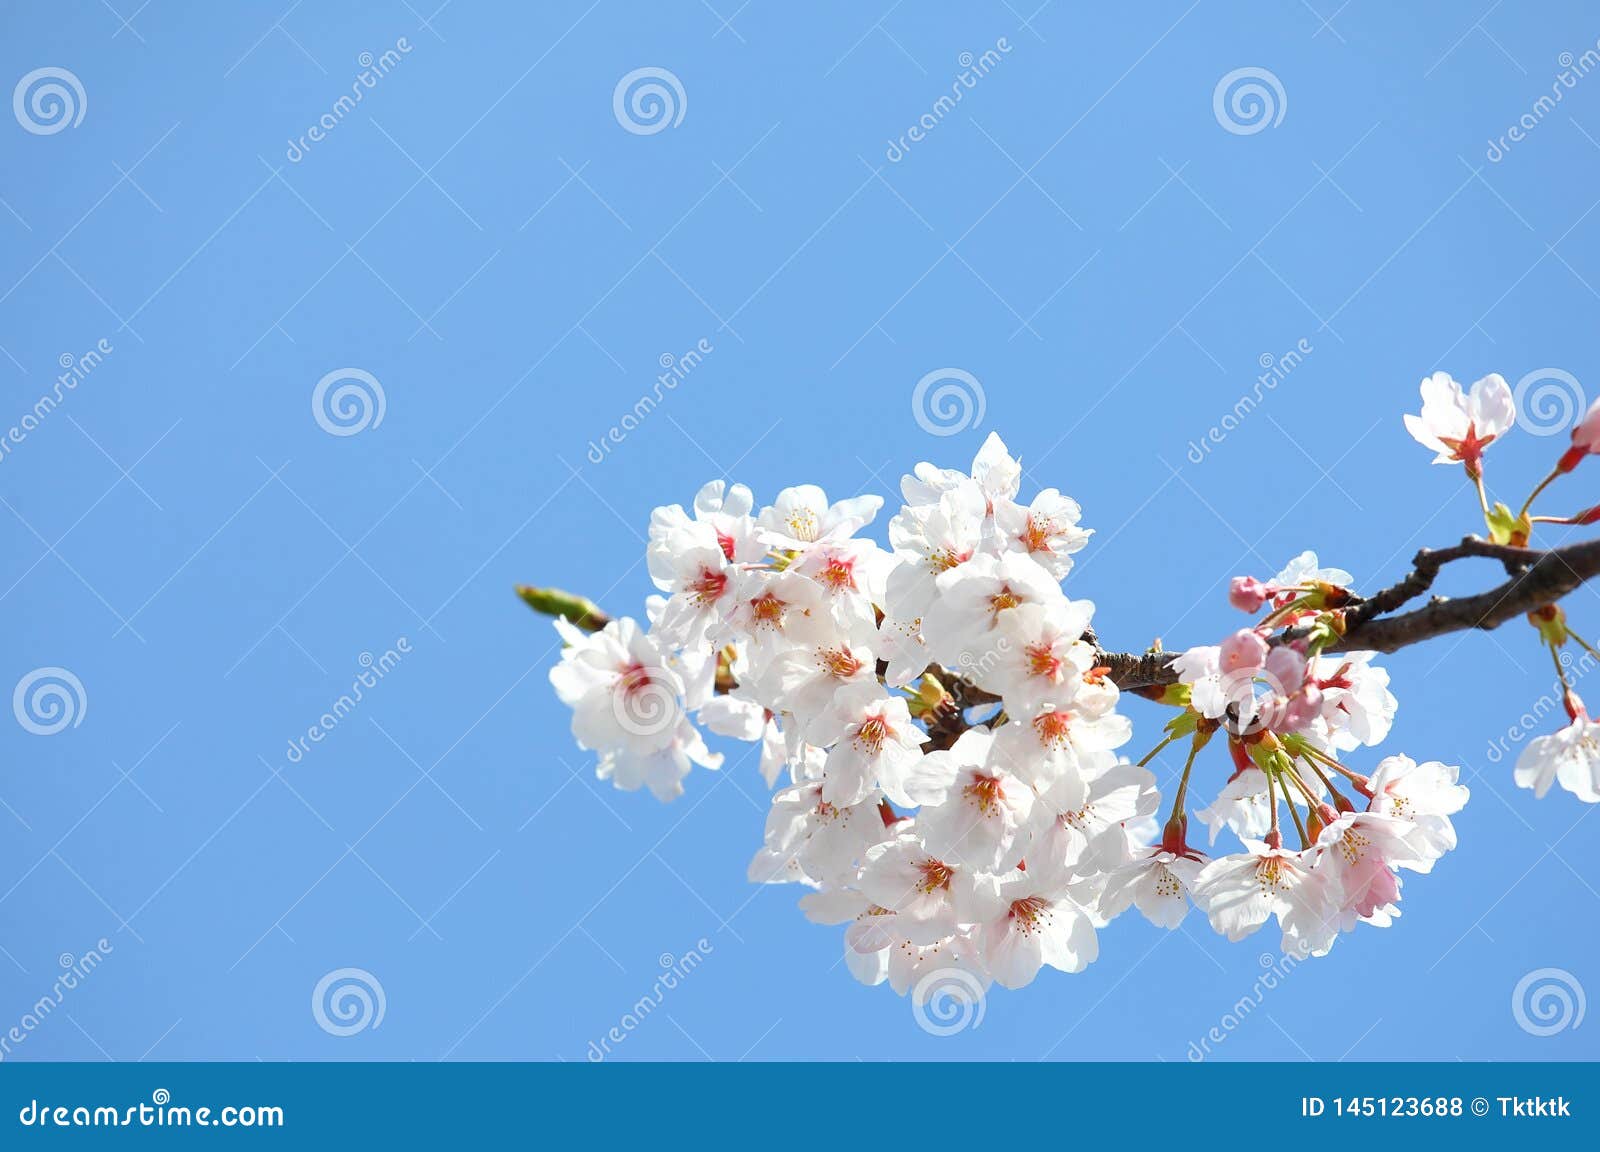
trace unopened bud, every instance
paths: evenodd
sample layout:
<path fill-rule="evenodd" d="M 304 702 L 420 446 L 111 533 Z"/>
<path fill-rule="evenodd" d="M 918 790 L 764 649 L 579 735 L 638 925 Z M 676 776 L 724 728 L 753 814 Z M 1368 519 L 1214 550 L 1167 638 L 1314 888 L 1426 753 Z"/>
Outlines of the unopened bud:
<path fill-rule="evenodd" d="M 564 618 L 580 629 L 590 632 L 601 631 L 612 619 L 593 602 L 583 597 L 553 588 L 539 588 L 523 585 L 516 588 L 517 594 L 534 610 L 546 615 Z"/>
<path fill-rule="evenodd" d="M 931 673 L 925 673 L 915 691 L 907 701 L 908 710 L 914 718 L 925 719 L 953 702 L 952 698 L 938 679 Z"/>

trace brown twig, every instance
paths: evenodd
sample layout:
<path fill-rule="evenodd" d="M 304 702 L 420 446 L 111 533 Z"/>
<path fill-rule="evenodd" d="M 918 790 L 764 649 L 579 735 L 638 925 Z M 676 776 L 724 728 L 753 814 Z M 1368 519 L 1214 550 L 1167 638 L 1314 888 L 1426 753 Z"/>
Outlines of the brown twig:
<path fill-rule="evenodd" d="M 1399 582 L 1346 609 L 1344 636 L 1325 651 L 1371 651 L 1391 653 L 1441 636 L 1468 630 L 1491 630 L 1508 621 L 1558 601 L 1600 574 L 1600 540 L 1543 551 L 1501 545 L 1469 536 L 1455 546 L 1437 550 L 1424 549 L 1415 556 L 1411 572 Z M 1428 592 L 1444 566 L 1469 557 L 1498 560 L 1510 575 L 1506 581 L 1480 594 L 1456 599 L 1435 596 L 1427 605 L 1398 615 L 1390 614 Z M 1123 689 L 1157 688 L 1178 682 L 1167 654 L 1101 653 L 1100 662 L 1111 668 L 1111 678 Z M 1293 632 L 1283 639 L 1298 638 Z"/>

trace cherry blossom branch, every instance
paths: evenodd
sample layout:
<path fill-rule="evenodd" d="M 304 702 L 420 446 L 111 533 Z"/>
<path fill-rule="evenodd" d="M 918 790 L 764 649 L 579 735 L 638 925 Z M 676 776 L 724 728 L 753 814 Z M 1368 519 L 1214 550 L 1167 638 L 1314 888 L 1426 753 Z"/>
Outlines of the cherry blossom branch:
<path fill-rule="evenodd" d="M 1499 545 L 1471 535 L 1452 547 L 1419 551 L 1406 578 L 1345 610 L 1345 634 L 1324 650 L 1329 652 L 1363 650 L 1390 653 L 1445 635 L 1468 630 L 1488 630 L 1560 600 L 1600 574 L 1600 541 L 1590 541 L 1546 551 Z M 1399 615 L 1388 615 L 1428 592 L 1444 566 L 1468 558 L 1486 558 L 1502 562 L 1510 578 L 1485 592 L 1458 599 L 1435 597 L 1425 606 Z M 1178 682 L 1167 652 L 1148 652 L 1143 654 L 1100 652 L 1098 661 L 1110 669 L 1109 677 L 1125 690 L 1159 688 Z M 1293 630 L 1281 639 L 1291 641 L 1299 637 Z"/>

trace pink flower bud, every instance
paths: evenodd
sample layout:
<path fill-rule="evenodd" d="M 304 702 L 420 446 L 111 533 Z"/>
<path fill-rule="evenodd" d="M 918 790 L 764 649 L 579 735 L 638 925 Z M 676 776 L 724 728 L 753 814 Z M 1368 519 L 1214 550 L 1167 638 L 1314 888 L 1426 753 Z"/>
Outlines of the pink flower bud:
<path fill-rule="evenodd" d="M 1266 671 L 1276 690 L 1285 696 L 1294 696 L 1299 692 L 1305 680 L 1308 665 L 1305 656 L 1294 648 L 1286 645 L 1272 648 L 1265 661 Z"/>
<path fill-rule="evenodd" d="M 1574 446 L 1590 454 L 1600 453 L 1600 400 L 1597 400 L 1587 411 L 1583 418 L 1572 431 L 1572 441 Z"/>
<path fill-rule="evenodd" d="M 1230 674 L 1255 671 L 1263 666 L 1269 656 L 1269 645 L 1255 630 L 1242 629 L 1223 641 L 1220 652 L 1220 669 L 1225 676 Z"/>
<path fill-rule="evenodd" d="M 1250 576 L 1239 576 L 1231 579 L 1229 593 L 1229 603 L 1236 609 L 1251 614 L 1258 613 L 1264 605 L 1274 594 L 1274 589 Z"/>
<path fill-rule="evenodd" d="M 1321 715 L 1323 706 L 1323 694 L 1316 686 L 1310 685 L 1300 692 L 1290 697 L 1285 708 L 1283 720 L 1286 727 L 1297 730 L 1308 727 Z"/>

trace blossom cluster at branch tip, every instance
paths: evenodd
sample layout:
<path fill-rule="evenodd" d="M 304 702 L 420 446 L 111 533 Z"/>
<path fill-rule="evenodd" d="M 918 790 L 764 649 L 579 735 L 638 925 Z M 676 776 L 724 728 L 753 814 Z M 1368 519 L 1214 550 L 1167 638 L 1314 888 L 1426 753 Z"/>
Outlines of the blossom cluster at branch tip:
<path fill-rule="evenodd" d="M 1556 480 L 1574 472 L 1587 457 L 1600 453 L 1600 399 L 1593 403 L 1571 429 L 1570 443 L 1547 476 L 1535 486 L 1516 514 L 1505 503 L 1491 502 L 1485 481 L 1483 450 L 1510 431 L 1516 420 L 1516 397 L 1499 374 L 1487 375 L 1465 392 L 1447 373 L 1438 372 L 1421 382 L 1422 413 L 1403 417 L 1408 430 L 1421 444 L 1437 452 L 1434 463 L 1462 463 L 1474 484 L 1492 543 L 1527 548 L 1537 525 L 1587 526 L 1600 522 L 1600 503 L 1568 516 L 1534 515 L 1535 502 Z M 1528 619 L 1552 653 L 1570 723 L 1562 731 L 1532 739 L 1520 756 L 1513 775 L 1517 784 L 1543 799 L 1554 783 L 1586 803 L 1600 802 L 1600 725 L 1588 716 L 1571 683 L 1561 649 L 1573 643 L 1596 656 L 1595 648 L 1572 630 L 1562 609 L 1551 603 L 1530 613 Z M 1254 586 L 1236 583 L 1231 599 L 1240 608 L 1255 602 Z"/>
<path fill-rule="evenodd" d="M 1181 684 L 1163 698 L 1183 711 L 1168 727 L 1172 739 L 1190 735 L 1193 747 L 1162 847 L 1176 860 L 1190 860 L 1180 882 L 1219 932 L 1236 941 L 1276 919 L 1285 951 L 1301 956 L 1326 954 L 1340 935 L 1363 923 L 1383 927 L 1398 917 L 1402 871 L 1426 872 L 1456 843 L 1451 818 L 1469 799 L 1456 767 L 1391 754 L 1364 775 L 1340 759 L 1386 740 L 1398 709 L 1386 673 L 1368 652 L 1324 652 L 1342 636 L 1344 608 L 1352 602 L 1350 573 L 1322 566 L 1314 553 L 1305 552 L 1269 581 L 1243 575 L 1230 581 L 1229 604 L 1261 619 L 1215 645 L 1192 648 L 1173 659 Z M 1225 829 L 1237 838 L 1246 850 L 1202 862 L 1185 841 L 1186 815 L 1181 801 L 1196 754 L 1214 738 L 1225 739 L 1234 770 L 1211 804 L 1196 811 L 1209 830 L 1209 847 Z"/>
<path fill-rule="evenodd" d="M 1179 709 L 1162 742 L 1189 753 L 1165 812 L 1151 755 L 1136 763 L 1120 752 L 1134 735 L 1090 630 L 1095 605 L 1062 589 L 1089 537 L 1077 503 L 1053 488 L 1021 499 L 1022 466 L 992 433 L 964 472 L 922 463 L 901 480 L 902 507 L 887 521 L 888 548 L 863 535 L 883 508 L 875 495 L 835 501 L 815 485 L 787 488 L 761 508 L 748 488 L 713 480 L 691 505 L 655 509 L 646 558 L 655 587 L 645 626 L 620 618 L 591 633 L 558 619 L 565 650 L 550 679 L 573 714 L 573 734 L 615 786 L 676 798 L 693 767 L 719 768 L 698 729 L 760 745 L 760 772 L 775 792 L 750 879 L 807 888 L 800 907 L 812 922 L 844 926 L 846 964 L 857 979 L 905 993 L 932 971 L 960 969 L 976 987 L 1028 985 L 1045 966 L 1076 973 L 1098 958 L 1098 930 L 1131 907 L 1159 926 L 1175 929 L 1197 905 L 1220 933 L 1236 940 L 1276 916 L 1287 946 L 1319 954 L 1359 922 L 1386 925 L 1398 914 L 1401 869 L 1425 873 L 1456 841 L 1449 817 L 1467 800 L 1454 768 L 1391 756 L 1362 776 L 1336 758 L 1383 741 L 1396 713 L 1386 674 L 1367 653 L 1322 653 L 1337 637 L 1352 578 L 1305 553 L 1270 581 L 1234 580 L 1230 602 L 1264 618 L 1214 647 L 1192 649 L 1173 659 L 1182 681 L 1160 697 Z M 1212 845 L 1227 828 L 1241 849 L 1213 858 L 1187 839 L 1191 786 Z M 1199 752 L 1215 738 L 1228 747 L 1225 769 L 1191 779 Z M 1279 811 L 1287 811 L 1301 843 L 1286 847 Z"/>

